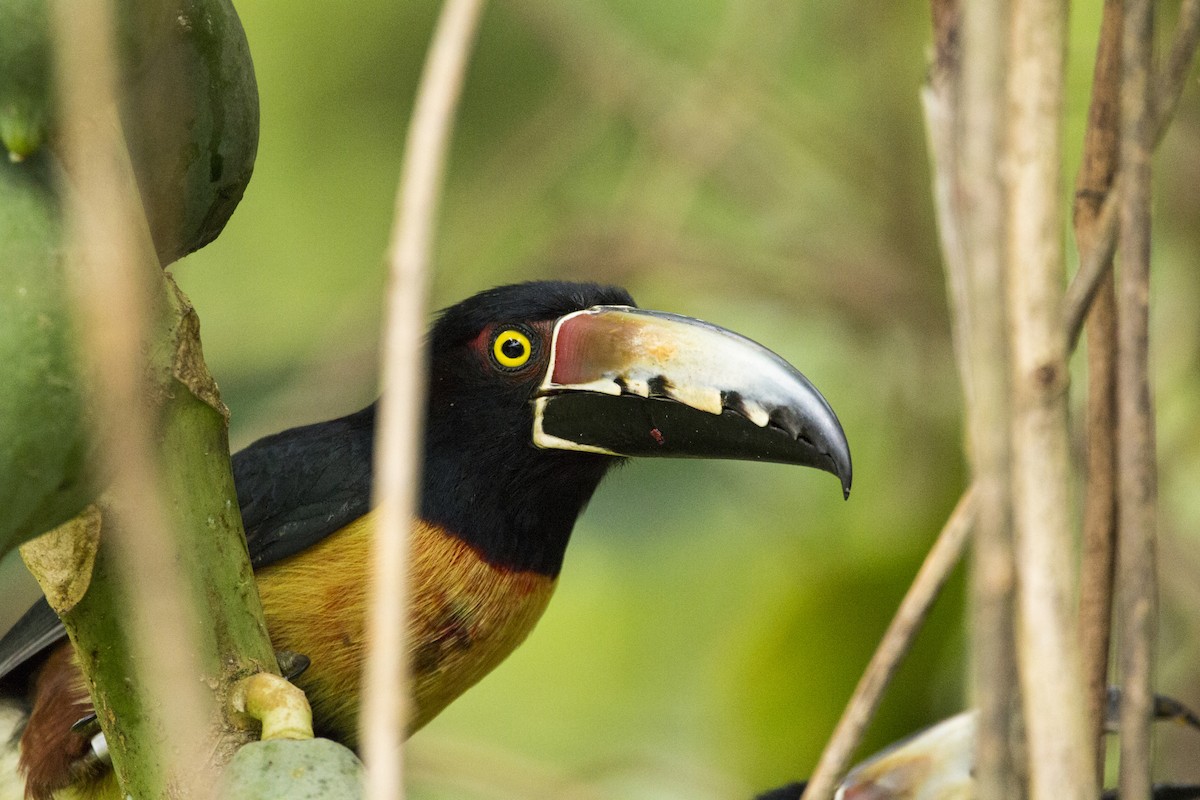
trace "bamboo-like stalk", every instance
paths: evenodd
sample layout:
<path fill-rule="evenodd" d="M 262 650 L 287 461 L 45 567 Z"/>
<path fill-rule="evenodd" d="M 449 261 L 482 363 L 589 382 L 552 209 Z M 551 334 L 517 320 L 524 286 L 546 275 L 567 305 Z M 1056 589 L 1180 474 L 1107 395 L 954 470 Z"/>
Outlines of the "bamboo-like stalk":
<path fill-rule="evenodd" d="M 88 333 L 79 339 L 85 364 L 90 370 L 102 469 L 109 479 L 115 525 L 104 532 L 116 555 L 117 574 L 129 598 L 132 624 L 126 629 L 135 655 L 134 678 L 152 698 L 142 706 L 150 725 L 139 730 L 165 732 L 146 736 L 143 744 L 152 754 L 133 771 L 116 758 L 117 771 L 127 792 L 143 796 L 165 796 L 172 783 L 183 782 L 187 797 L 204 797 L 213 780 L 196 774 L 207 766 L 207 758 L 190 764 L 184 753 L 207 752 L 206 728 L 213 702 L 195 678 L 201 672 L 194 656 L 197 621 L 183 592 L 162 491 L 150 420 L 154 417 L 143 374 L 145 353 L 155 317 L 166 311 L 156 294 L 159 268 L 138 199 L 117 113 L 117 84 L 113 24 L 115 9 L 108 0 L 60 1 L 53 4 L 57 38 L 56 64 L 64 131 L 64 156 L 76 191 L 67 198 L 74 242 L 72 267 L 68 271 L 78 329 Z M 171 714 L 161 701 L 172 697 Z M 123 719 L 121 724 L 135 727 L 135 720 Z"/>
<path fill-rule="evenodd" d="M 424 68 L 407 137 L 389 254 L 390 278 L 381 371 L 383 387 L 376 452 L 374 499 L 380 510 L 372 554 L 373 559 L 368 626 L 370 647 L 365 667 L 360 722 L 367 776 L 367 797 L 376 800 L 403 798 L 403 739 L 408 718 L 406 625 L 407 613 L 409 528 L 415 515 L 426 377 L 422 343 L 427 301 L 430 253 L 452 122 L 484 0 L 447 0 L 442 10 Z"/>
<path fill-rule="evenodd" d="M 1097 790 L 1092 747 L 1086 730 L 1075 597 L 1078 570 L 1073 548 L 1066 396 L 1067 381 L 1066 344 L 1060 321 L 1064 271 L 1062 236 L 1062 130 L 1066 52 L 1067 6 L 1065 0 L 1027 0 L 1013 4 L 1012 48 L 1008 94 L 1006 173 L 1009 184 L 1009 246 L 1006 254 L 1007 296 L 1012 363 L 1013 512 L 1016 532 L 1018 623 L 1018 668 L 1029 751 L 1030 796 L 1036 800 L 1094 800 Z"/>
<path fill-rule="evenodd" d="M 1083 548 L 1080 589 L 1080 634 L 1087 707 L 1088 730 L 1094 747 L 1097 781 L 1102 780 L 1105 754 L 1104 717 L 1107 695 L 1116 541 L 1116 454 L 1115 366 L 1116 350 L 1115 289 L 1111 274 L 1111 251 L 1104 267 L 1107 276 L 1100 284 L 1088 316 L 1087 468 L 1083 523 Z M 1074 210 L 1075 239 L 1082 261 L 1095 257 L 1097 226 L 1103 202 L 1112 188 L 1118 164 L 1120 60 L 1123 0 L 1106 0 L 1097 51 L 1082 165 L 1076 179 Z"/>
<path fill-rule="evenodd" d="M 949 517 L 906 594 L 858 684 L 852 697 L 808 782 L 802 800 L 828 800 L 845 772 L 867 726 L 877 709 L 883 693 L 915 639 L 916 635 L 953 570 L 961 560 L 973 522 L 974 510 L 972 489 L 968 488 Z"/>
<path fill-rule="evenodd" d="M 1005 330 L 1005 235 L 1008 207 L 1001 172 L 1009 26 L 1008 3 L 997 0 L 973 0 L 962 5 L 963 40 L 962 106 L 955 125 L 959 147 L 959 180 L 966 258 L 963 266 L 970 312 L 965 319 L 957 315 L 953 324 L 967 326 L 968 374 L 962 376 L 967 396 L 968 453 L 978 505 L 971 583 L 972 679 L 973 701 L 980 714 L 976 762 L 979 797 L 983 800 L 1011 800 L 1024 796 L 1019 708 L 1012 693 L 1016 683 L 1014 615 L 1015 573 L 1012 535 L 1009 420 L 1010 353 Z"/>
<path fill-rule="evenodd" d="M 1122 675 L 1120 794 L 1128 800 L 1151 797 L 1151 742 L 1153 658 L 1157 627 L 1156 512 L 1157 486 L 1154 417 L 1149 374 L 1149 306 L 1151 157 L 1157 133 L 1151 88 L 1154 29 L 1154 10 L 1152 0 L 1126 0 L 1122 53 L 1120 169 L 1122 178 L 1120 252 L 1121 276 L 1118 294 L 1118 385 L 1119 551 L 1120 663 Z"/>

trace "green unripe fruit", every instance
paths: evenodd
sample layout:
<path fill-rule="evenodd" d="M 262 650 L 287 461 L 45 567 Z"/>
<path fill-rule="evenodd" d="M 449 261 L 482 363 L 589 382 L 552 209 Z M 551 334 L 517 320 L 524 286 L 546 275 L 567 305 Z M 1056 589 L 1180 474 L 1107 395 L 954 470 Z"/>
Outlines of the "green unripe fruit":
<path fill-rule="evenodd" d="M 294 800 L 362 800 L 362 765 L 349 749 L 325 739 L 277 740 L 250 743 L 240 748 L 226 769 L 227 786 L 225 796 L 231 800 L 266 800 L 283 796 Z"/>
<path fill-rule="evenodd" d="M 0 136 L 9 157 L 0 156 L 0 555 L 25 540 L 76 515 L 95 493 L 84 473 L 88 440 L 64 282 L 62 170 L 65 160 L 58 151 L 49 0 L 0 0 Z M 216 238 L 236 206 L 251 176 L 258 138 L 258 98 L 249 51 L 241 24 L 229 0 L 115 0 L 121 120 L 159 260 L 164 265 Z"/>
<path fill-rule="evenodd" d="M 241 198 L 252 172 L 258 137 L 258 98 L 252 63 L 244 32 L 230 0 L 118 0 L 117 40 L 123 125 L 159 259 L 166 265 L 217 237 Z M 49 0 L 0 0 L 0 138 L 12 159 L 27 158 L 42 147 L 55 148 L 56 117 L 50 51 Z"/>
<path fill-rule="evenodd" d="M 0 385 L 0 555 L 30 537 L 73 517 L 89 499 L 90 491 L 81 474 L 87 443 L 82 424 L 79 384 L 73 355 L 64 284 L 60 206 L 51 187 L 45 159 L 36 154 L 20 165 L 0 159 L 0 365 L 4 365 Z"/>
<path fill-rule="evenodd" d="M 11 160 L 19 161 L 35 153 L 45 142 L 49 117 L 48 87 L 50 82 L 47 9 L 45 0 L 1 0 L 0 5 L 0 138 Z"/>

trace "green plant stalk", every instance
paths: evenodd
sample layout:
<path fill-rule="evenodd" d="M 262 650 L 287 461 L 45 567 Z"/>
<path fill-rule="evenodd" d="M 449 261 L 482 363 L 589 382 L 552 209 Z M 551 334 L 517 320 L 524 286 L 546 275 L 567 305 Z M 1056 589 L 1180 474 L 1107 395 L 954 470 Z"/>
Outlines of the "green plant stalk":
<path fill-rule="evenodd" d="M 168 276 L 162 282 L 168 324 L 148 354 L 154 395 L 160 404 L 157 429 L 162 486 L 180 569 L 185 576 L 197 618 L 203 621 L 193 647 L 200 674 L 193 676 L 214 692 L 216 713 L 210 724 L 212 746 L 203 753 L 184 754 L 184 761 L 224 764 L 239 746 L 255 736 L 240 723 L 226 700 L 235 682 L 259 671 L 277 672 L 249 562 L 231 470 L 227 437 L 227 413 L 202 359 L 196 314 Z M 87 681 L 124 793 L 140 798 L 163 797 L 177 781 L 165 773 L 157 755 L 166 735 L 153 720 L 170 711 L 171 698 L 151 698 L 135 676 L 139 674 L 129 635 L 130 615 L 112 547 L 105 542 L 104 529 L 116 523 L 107 512 L 99 524 L 100 544 L 85 593 L 77 600 L 54 591 L 53 578 L 41 563 L 29 563 L 65 623 Z M 26 548 L 27 563 L 51 546 L 62 556 L 68 550 L 62 538 L 76 543 L 94 533 L 83 516 L 58 529 L 58 544 L 39 539 Z M 156 703 L 159 714 L 149 713 Z"/>

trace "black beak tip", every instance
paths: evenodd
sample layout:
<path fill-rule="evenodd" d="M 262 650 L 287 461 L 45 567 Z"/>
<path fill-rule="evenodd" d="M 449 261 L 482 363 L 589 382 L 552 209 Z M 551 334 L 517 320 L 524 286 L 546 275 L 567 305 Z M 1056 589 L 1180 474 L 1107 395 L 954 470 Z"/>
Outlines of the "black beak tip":
<path fill-rule="evenodd" d="M 852 470 L 848 463 L 843 468 L 839 468 L 835 474 L 839 477 L 843 490 L 844 500 L 848 500 L 850 494 L 852 482 Z"/>
<path fill-rule="evenodd" d="M 843 434 L 840 438 L 839 447 L 836 443 L 828 455 L 832 468 L 828 470 L 840 480 L 842 486 L 844 499 L 848 500 L 851 491 L 853 471 L 848 445 Z"/>
<path fill-rule="evenodd" d="M 835 448 L 830 451 L 818 450 L 816 458 L 807 462 L 809 466 L 815 467 L 829 473 L 837 478 L 841 485 L 844 500 L 848 500 L 852 485 L 852 468 L 849 456 L 848 448 Z"/>

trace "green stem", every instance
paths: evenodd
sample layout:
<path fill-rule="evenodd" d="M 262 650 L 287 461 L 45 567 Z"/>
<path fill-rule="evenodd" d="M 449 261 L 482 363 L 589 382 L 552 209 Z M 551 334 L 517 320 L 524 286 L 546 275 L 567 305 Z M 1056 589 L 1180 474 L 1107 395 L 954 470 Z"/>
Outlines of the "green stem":
<path fill-rule="evenodd" d="M 216 717 L 211 720 L 212 751 L 186 754 L 182 762 L 225 763 L 239 745 L 252 738 L 252 732 L 239 726 L 226 700 L 235 682 L 252 673 L 277 670 L 250 568 L 230 465 L 226 413 L 202 358 L 195 312 L 168 277 L 162 283 L 170 326 L 157 341 L 163 344 L 150 353 L 153 386 L 160 402 L 157 428 L 162 484 L 178 562 L 196 611 L 198 639 L 193 644 L 200 673 L 194 677 L 213 691 Z M 59 529 L 57 539 L 33 542 L 28 555 L 39 555 L 41 564 L 30 564 L 66 625 L 88 683 L 124 791 L 135 797 L 159 797 L 180 784 L 178 777 L 165 775 L 161 755 L 165 735 L 158 721 L 171 712 L 171 697 L 151 697 L 137 677 L 147 666 L 136 662 L 129 634 L 129 612 L 114 554 L 103 529 L 115 523 L 109 515 L 80 517 Z M 98 524 L 101 539 L 85 594 L 75 603 L 61 593 L 57 602 L 45 563 L 50 548 L 64 558 L 80 549 L 71 545 L 94 535 Z"/>

